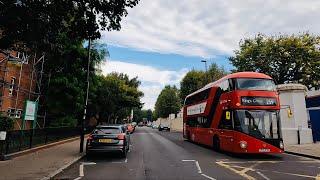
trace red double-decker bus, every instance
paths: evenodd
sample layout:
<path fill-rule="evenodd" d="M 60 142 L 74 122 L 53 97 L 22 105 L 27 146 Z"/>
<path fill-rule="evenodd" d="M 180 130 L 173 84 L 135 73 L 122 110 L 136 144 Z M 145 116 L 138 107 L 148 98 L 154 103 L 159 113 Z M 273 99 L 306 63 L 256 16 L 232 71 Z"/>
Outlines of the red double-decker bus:
<path fill-rule="evenodd" d="M 264 74 L 253 72 L 240 72 L 225 76 L 219 80 L 211 83 L 191 94 L 186 97 L 184 105 L 183 120 L 183 137 L 194 142 L 211 146 L 216 150 L 222 150 L 237 153 L 282 153 L 284 149 L 283 143 L 280 132 L 280 122 L 279 113 L 280 107 L 279 98 L 277 93 L 275 84 L 271 77 Z"/>

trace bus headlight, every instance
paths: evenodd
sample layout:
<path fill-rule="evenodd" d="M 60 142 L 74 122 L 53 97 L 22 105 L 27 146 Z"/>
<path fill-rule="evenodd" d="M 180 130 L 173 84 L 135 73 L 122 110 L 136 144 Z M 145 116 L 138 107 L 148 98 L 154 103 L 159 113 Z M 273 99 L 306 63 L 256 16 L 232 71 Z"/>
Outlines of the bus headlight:
<path fill-rule="evenodd" d="M 282 141 L 280 141 L 279 145 L 280 149 L 284 149 L 284 145 Z"/>
<path fill-rule="evenodd" d="M 247 148 L 247 142 L 245 141 L 240 141 L 240 148 L 245 149 Z"/>

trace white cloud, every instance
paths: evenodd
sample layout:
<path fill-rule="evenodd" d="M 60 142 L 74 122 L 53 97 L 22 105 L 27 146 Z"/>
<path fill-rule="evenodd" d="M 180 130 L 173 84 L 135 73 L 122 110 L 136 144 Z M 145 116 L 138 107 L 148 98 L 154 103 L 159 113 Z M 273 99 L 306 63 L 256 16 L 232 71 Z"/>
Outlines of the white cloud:
<path fill-rule="evenodd" d="M 144 93 L 144 97 L 142 98 L 142 102 L 145 103 L 144 106 L 145 109 L 153 109 L 156 100 L 160 92 L 165 85 L 174 85 L 179 86 L 180 81 L 187 72 L 187 69 L 182 69 L 178 71 L 174 71 L 162 70 L 149 66 L 143 65 L 124 62 L 111 60 L 110 62 L 109 60 L 101 65 L 102 74 L 106 75 L 107 74 L 113 72 L 119 72 L 128 74 L 130 78 L 138 77 L 138 78 L 142 83 L 140 89 Z"/>
<path fill-rule="evenodd" d="M 177 1 L 167 0 L 141 0 L 137 6 L 129 10 L 129 14 L 122 23 L 122 30 L 118 32 L 104 32 L 103 41 L 107 41 L 110 44 L 132 48 L 144 51 L 153 51 L 163 53 L 171 53 L 207 57 L 211 57 L 220 54 L 231 54 L 234 49 L 237 48 L 239 40 L 245 37 L 252 36 L 260 32 L 267 34 L 288 33 L 295 33 L 307 31 L 314 33 L 320 33 L 320 24 L 316 22 L 320 17 L 320 1 L 310 0 L 240 0 L 231 0 L 227 1 L 223 0 L 181 0 Z"/>

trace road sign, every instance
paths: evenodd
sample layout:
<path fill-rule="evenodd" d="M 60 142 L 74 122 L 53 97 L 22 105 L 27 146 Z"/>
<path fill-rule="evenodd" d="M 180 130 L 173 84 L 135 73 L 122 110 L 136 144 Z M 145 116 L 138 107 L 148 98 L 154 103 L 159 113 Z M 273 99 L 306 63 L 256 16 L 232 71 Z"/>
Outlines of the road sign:
<path fill-rule="evenodd" d="M 29 120 L 34 121 L 36 119 L 37 109 L 37 102 L 31 101 L 26 101 L 26 104 L 24 116 L 24 120 Z"/>
<path fill-rule="evenodd" d="M 0 131 L 0 140 L 6 140 L 6 136 L 7 132 L 5 131 Z"/>

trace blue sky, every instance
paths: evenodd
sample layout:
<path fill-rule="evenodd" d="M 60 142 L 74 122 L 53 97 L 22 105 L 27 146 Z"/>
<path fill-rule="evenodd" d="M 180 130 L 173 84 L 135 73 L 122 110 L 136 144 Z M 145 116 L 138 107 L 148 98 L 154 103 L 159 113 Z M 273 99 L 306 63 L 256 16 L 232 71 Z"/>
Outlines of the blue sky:
<path fill-rule="evenodd" d="M 145 95 L 142 99 L 145 109 L 152 108 L 153 110 L 155 101 L 161 90 L 167 84 L 179 86 L 179 83 L 185 74 L 191 69 L 195 69 L 204 70 L 204 64 L 200 62 L 203 59 L 207 59 L 208 63 L 214 62 L 228 70 L 232 69 L 232 65 L 228 62 L 228 57 L 233 55 L 233 51 L 238 48 L 239 42 L 241 39 L 253 37 L 259 33 L 270 35 L 301 33 L 307 31 L 311 33 L 320 34 L 320 23 L 317 22 L 320 18 L 320 1 L 308 0 L 240 0 L 178 0 L 174 1 L 170 0 L 140 0 L 139 4 L 128 11 L 128 16 L 123 18 L 121 31 L 103 32 L 102 37 L 99 41 L 103 44 L 107 44 L 110 54 L 110 56 L 101 67 L 103 75 L 114 71 L 119 72 L 126 73 L 131 77 L 137 76 L 142 83 L 140 89 Z"/>
<path fill-rule="evenodd" d="M 213 58 L 209 57 L 205 58 L 197 56 L 187 56 L 176 54 L 167 54 L 156 52 L 150 52 L 140 51 L 133 49 L 121 47 L 113 46 L 107 46 L 110 53 L 110 59 L 119 60 L 123 62 L 134 63 L 146 65 L 161 69 L 174 70 L 180 70 L 181 68 L 205 70 L 205 65 L 200 61 L 203 59 L 207 60 L 208 64 L 214 62 L 228 70 L 232 69 L 233 67 L 228 60 L 229 55 L 220 55 Z"/>

